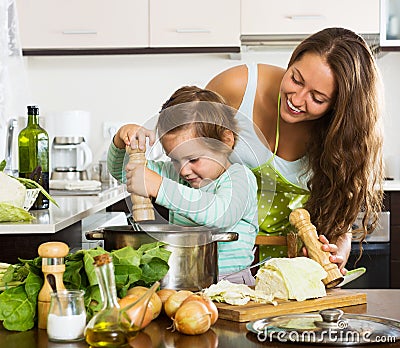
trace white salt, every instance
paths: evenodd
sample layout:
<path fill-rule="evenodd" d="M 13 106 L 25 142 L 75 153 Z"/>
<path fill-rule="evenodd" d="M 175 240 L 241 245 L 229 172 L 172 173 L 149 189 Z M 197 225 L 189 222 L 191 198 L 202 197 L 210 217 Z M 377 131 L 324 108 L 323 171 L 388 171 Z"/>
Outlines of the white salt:
<path fill-rule="evenodd" d="M 50 313 L 48 316 L 47 326 L 47 330 L 48 336 L 50 340 L 75 340 L 82 339 L 84 335 L 84 331 L 86 324 L 86 313 L 82 313 L 78 315 L 60 316 L 55 315 Z"/>

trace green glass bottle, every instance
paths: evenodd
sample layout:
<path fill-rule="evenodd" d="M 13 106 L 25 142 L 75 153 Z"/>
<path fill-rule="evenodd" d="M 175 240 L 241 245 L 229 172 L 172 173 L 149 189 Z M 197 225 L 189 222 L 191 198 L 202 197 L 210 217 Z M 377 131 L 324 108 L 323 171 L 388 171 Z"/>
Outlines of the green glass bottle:
<path fill-rule="evenodd" d="M 28 122 L 26 127 L 20 131 L 18 138 L 19 162 L 19 177 L 31 179 L 37 182 L 49 193 L 49 138 L 47 133 L 39 124 L 39 110 L 38 106 L 28 106 Z M 49 206 L 49 200 L 41 193 L 39 193 L 38 197 L 31 209 L 47 209 Z"/>

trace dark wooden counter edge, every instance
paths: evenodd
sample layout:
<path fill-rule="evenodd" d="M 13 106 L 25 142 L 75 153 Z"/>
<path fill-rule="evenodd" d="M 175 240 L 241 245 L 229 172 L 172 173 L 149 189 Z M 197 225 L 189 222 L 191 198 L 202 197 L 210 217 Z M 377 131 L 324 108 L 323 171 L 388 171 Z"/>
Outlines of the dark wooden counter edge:
<path fill-rule="evenodd" d="M 62 241 L 69 245 L 70 250 L 79 250 L 82 246 L 82 222 L 78 221 L 56 233 L 49 234 L 47 233 L 25 234 L 0 234 L 1 256 L 1 261 L 14 264 L 18 262 L 18 257 L 25 259 L 35 259 L 38 255 L 37 249 L 42 243 L 52 241 Z"/>
<path fill-rule="evenodd" d="M 240 53 L 240 46 L 226 46 L 224 47 L 151 47 L 129 48 L 92 48 L 94 49 L 84 48 L 80 49 L 76 48 L 61 48 L 27 49 L 23 49 L 23 56 L 59 56 L 82 55 L 122 55 L 145 54 L 176 54 L 209 53 Z"/>
<path fill-rule="evenodd" d="M 262 342 L 258 341 L 257 336 L 247 330 L 246 323 L 240 323 L 219 319 L 213 327 L 205 334 L 197 336 L 189 336 L 180 334 L 167 329 L 171 324 L 171 320 L 164 316 L 160 316 L 147 327 L 137 338 L 136 344 L 131 346 L 137 348 L 149 348 L 154 347 L 163 348 L 167 347 L 208 348 L 244 348 L 263 347 L 267 346 L 272 347 L 294 347 L 298 348 L 309 347 L 304 345 L 288 346 L 281 343 Z M 368 304 L 350 306 L 341 308 L 347 313 L 360 314 L 366 314 L 400 320 L 400 289 L 355 289 L 354 292 L 366 292 Z M 13 332 L 7 331 L 3 328 L 0 328 L 0 348 L 87 348 L 88 346 L 84 341 L 62 345 L 63 344 L 48 342 L 46 330 L 34 329 L 24 332 Z M 376 347 L 400 347 L 400 342 L 378 345 L 376 344 L 365 346 L 369 348 Z"/>
<path fill-rule="evenodd" d="M 383 52 L 400 51 L 400 46 L 380 46 L 379 50 Z"/>

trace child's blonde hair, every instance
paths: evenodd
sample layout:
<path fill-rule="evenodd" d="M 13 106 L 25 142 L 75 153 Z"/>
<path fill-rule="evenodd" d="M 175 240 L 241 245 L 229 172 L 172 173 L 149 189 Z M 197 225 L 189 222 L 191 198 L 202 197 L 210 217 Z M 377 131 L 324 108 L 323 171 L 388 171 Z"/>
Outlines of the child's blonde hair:
<path fill-rule="evenodd" d="M 222 142 L 219 149 L 218 142 L 213 141 L 209 145 L 210 149 L 225 152 L 231 152 L 232 149 L 227 149 L 227 146 L 223 144 L 226 136 L 226 131 L 231 131 L 234 138 L 234 144 L 236 143 L 239 131 L 235 117 L 236 110 L 227 105 L 222 97 L 218 94 L 212 91 L 193 86 L 185 86 L 175 91 L 168 101 L 163 104 L 158 120 L 157 129 L 160 139 L 166 134 L 188 129 L 192 130 L 197 138 L 204 138 L 207 146 L 207 139 L 214 139 Z"/>

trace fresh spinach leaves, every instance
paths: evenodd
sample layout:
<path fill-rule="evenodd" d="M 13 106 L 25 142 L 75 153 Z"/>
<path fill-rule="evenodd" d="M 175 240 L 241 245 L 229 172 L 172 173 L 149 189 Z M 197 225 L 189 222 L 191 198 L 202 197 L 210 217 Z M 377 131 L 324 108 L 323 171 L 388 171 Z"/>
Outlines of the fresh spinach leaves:
<path fill-rule="evenodd" d="M 7 290 L 0 294 L 0 320 L 3 320 L 3 325 L 6 329 L 16 331 L 25 331 L 33 328 L 36 319 L 37 309 L 37 296 L 43 284 L 43 279 L 31 272 L 25 280 L 24 284 L 18 286 Z"/>
<path fill-rule="evenodd" d="M 0 294 L 0 319 L 6 329 L 16 331 L 25 331 L 33 328 L 37 319 L 37 300 L 39 292 L 43 284 L 43 274 L 41 270 L 41 257 L 30 260 L 21 260 L 15 269 L 13 276 L 8 275 L 6 279 L 21 280 L 22 284 L 6 290 Z M 171 252 L 162 247 L 166 244 L 160 242 L 156 242 L 142 245 L 137 251 L 129 246 L 111 252 L 115 271 L 117 295 L 122 298 L 131 287 L 138 285 L 149 286 L 163 278 L 169 270 L 168 261 Z M 82 250 L 66 256 L 65 263 L 66 268 L 63 277 L 64 286 L 68 289 L 80 289 L 85 290 L 85 303 L 88 319 L 100 310 L 102 306 L 97 277 L 94 270 L 94 257 L 108 252 L 101 248 Z"/>

